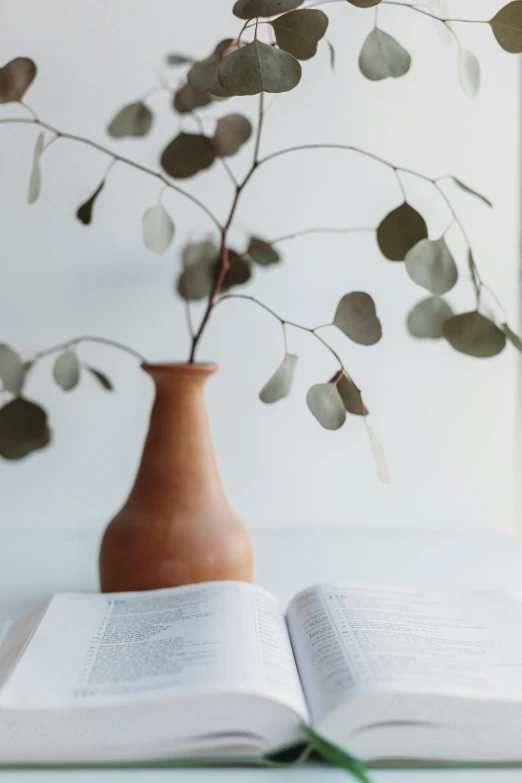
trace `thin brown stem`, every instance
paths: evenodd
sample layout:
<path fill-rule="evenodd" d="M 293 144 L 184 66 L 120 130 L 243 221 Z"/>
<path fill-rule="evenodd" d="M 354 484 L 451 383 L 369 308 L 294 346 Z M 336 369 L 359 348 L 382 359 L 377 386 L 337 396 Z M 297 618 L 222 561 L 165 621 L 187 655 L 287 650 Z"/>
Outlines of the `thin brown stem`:
<path fill-rule="evenodd" d="M 116 153 L 102 145 L 89 139 L 73 134 L 61 131 L 49 124 L 39 119 L 36 116 L 31 119 L 25 118 L 20 118 L 0 119 L 0 124 L 25 124 L 36 125 L 53 133 L 59 138 L 70 140 L 90 147 L 112 158 L 117 161 L 136 169 L 163 182 L 166 186 L 188 199 L 202 210 L 212 221 L 221 230 L 221 223 L 208 207 L 204 203 L 187 191 L 174 184 L 158 171 L 149 168 L 131 159 Z M 29 107 L 24 104 L 25 109 Z"/>
<path fill-rule="evenodd" d="M 449 22 L 477 24 L 489 24 L 488 20 L 463 19 L 461 18 L 446 18 L 440 17 L 418 6 L 402 2 L 398 0 L 382 0 L 381 5 L 387 5 L 407 8 L 423 15 L 445 23 Z"/>
<path fill-rule="evenodd" d="M 375 232 L 377 227 L 362 227 L 315 227 L 301 230 L 280 236 L 272 240 L 268 241 L 258 242 L 251 246 L 242 254 L 236 260 L 245 258 L 252 252 L 259 250 L 296 238 L 312 234 L 347 234 L 354 233 Z"/>
<path fill-rule="evenodd" d="M 347 374 L 342 361 L 339 355 L 321 336 L 316 333 L 316 330 L 323 327 L 313 327 L 311 328 L 283 318 L 279 315 L 271 308 L 251 295 L 241 294 L 224 294 L 215 301 L 215 306 L 224 301 L 229 300 L 243 300 L 252 302 L 267 312 L 279 321 L 282 325 L 286 334 L 286 326 L 310 333 L 312 335 L 327 348 L 332 355 L 336 358 L 340 366 L 342 374 Z M 285 342 L 285 353 L 286 351 L 286 340 Z"/>
<path fill-rule="evenodd" d="M 406 203 L 407 200 L 407 196 L 406 191 L 398 170 L 395 166 L 393 170 L 403 198 Z"/>
<path fill-rule="evenodd" d="M 236 189 L 227 220 L 221 228 L 221 240 L 219 257 L 221 260 L 220 267 L 210 293 L 205 311 L 198 329 L 192 340 L 189 358 L 189 363 L 194 363 L 198 345 L 209 320 L 227 271 L 230 266 L 229 255 L 227 245 L 228 232 L 236 213 L 241 194 L 252 176 L 259 165 L 259 152 L 264 116 L 264 94 L 261 92 L 259 103 L 259 114 L 254 147 L 254 156 L 252 164 L 242 181 L 236 185 Z"/>
<path fill-rule="evenodd" d="M 111 339 L 93 336 L 80 336 L 35 353 L 31 358 L 31 362 L 35 362 L 55 353 L 70 349 L 75 347 L 81 343 L 88 342 L 102 344 L 119 350 L 133 356 L 143 363 L 147 361 L 144 356 L 130 347 Z"/>

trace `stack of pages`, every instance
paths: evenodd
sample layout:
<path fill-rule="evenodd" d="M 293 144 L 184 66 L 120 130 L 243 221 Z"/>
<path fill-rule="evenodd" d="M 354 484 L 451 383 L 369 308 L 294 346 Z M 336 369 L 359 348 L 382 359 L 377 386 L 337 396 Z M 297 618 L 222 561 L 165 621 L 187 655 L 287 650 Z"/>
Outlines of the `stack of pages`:
<path fill-rule="evenodd" d="M 114 594 L 60 594 L 12 627 L 0 648 L 0 764 L 57 764 L 203 760 L 258 761 L 279 750 L 304 742 L 304 725 L 355 757 L 371 762 L 415 761 L 485 762 L 522 760 L 522 594 L 499 591 L 462 591 L 450 593 L 392 588 L 323 584 L 306 589 L 294 598 L 285 613 L 272 595 L 252 585 L 235 582 L 216 582 L 151 592 Z"/>

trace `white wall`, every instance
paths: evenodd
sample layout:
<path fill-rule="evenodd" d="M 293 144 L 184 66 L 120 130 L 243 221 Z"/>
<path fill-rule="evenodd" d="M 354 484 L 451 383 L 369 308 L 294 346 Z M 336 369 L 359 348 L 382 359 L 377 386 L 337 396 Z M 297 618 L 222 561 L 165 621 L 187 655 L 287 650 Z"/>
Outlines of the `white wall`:
<path fill-rule="evenodd" d="M 283 268 L 259 273 L 249 290 L 287 318 L 313 325 L 330 320 L 340 295 L 360 288 L 374 295 L 384 327 L 384 338 L 375 348 L 360 347 L 333 333 L 332 340 L 365 393 L 373 424 L 385 446 L 393 481 L 389 487 L 378 484 L 363 424 L 353 416 L 339 433 L 324 432 L 307 411 L 304 399 L 309 384 L 326 380 L 335 368 L 331 358 L 308 334 L 291 333 L 290 346 L 302 357 L 293 398 L 274 406 L 263 407 L 256 395 L 282 356 L 280 326 L 248 303 L 228 303 L 217 311 L 202 346 L 201 357 L 218 361 L 222 370 L 207 386 L 213 429 L 224 480 L 236 510 L 251 524 L 392 524 L 510 527 L 514 524 L 516 359 L 512 350 L 489 362 L 454 354 L 444 343 L 426 344 L 409 339 L 404 326 L 406 312 L 424 293 L 408 279 L 402 266 L 382 259 L 372 236 L 313 236 L 285 244 Z M 479 267 L 516 324 L 520 154 L 518 58 L 501 52 L 487 26 L 458 25 L 464 45 L 478 52 L 484 70 L 481 94 L 473 104 L 460 92 L 456 76 L 456 51 L 443 48 L 431 20 L 404 9 L 381 6 L 381 27 L 397 35 L 414 56 L 410 75 L 395 82 L 369 83 L 357 72 L 358 51 L 374 14 L 336 3 L 328 8 L 337 56 L 337 75 L 330 75 L 326 48 L 305 68 L 301 87 L 277 100 L 268 115 L 263 151 L 300 143 L 326 141 L 358 144 L 401 164 L 434 175 L 452 171 L 495 201 L 494 212 L 448 186 L 448 191 L 472 238 Z M 141 215 L 157 199 L 158 183 L 134 171 L 117 165 L 98 204 L 94 224 L 87 229 L 74 219 L 75 208 L 96 188 L 107 161 L 93 150 L 59 140 L 43 158 L 43 193 L 35 206 L 25 205 L 35 128 L 1 125 L 0 339 L 24 350 L 39 349 L 81 333 L 97 334 L 126 342 L 153 359 L 180 360 L 188 354 L 182 304 L 171 292 L 182 242 L 211 228 L 203 215 L 172 192 L 164 199 L 177 225 L 176 252 L 157 257 L 142 246 Z M 19 54 L 34 57 L 41 71 L 26 100 L 49 122 L 107 144 L 154 167 L 159 149 L 180 127 L 163 93 L 149 101 L 159 117 L 150 141 L 111 142 L 104 135 L 104 124 L 117 108 L 147 92 L 165 52 L 177 49 L 205 56 L 218 39 L 238 31 L 229 0 L 67 1 L 1 0 L 0 48 L 6 61 Z M 36 369 L 28 390 L 52 412 L 54 446 L 20 463 L 0 464 L 1 527 L 103 525 L 123 501 L 135 471 L 152 395 L 151 385 L 131 359 L 100 347 L 86 347 L 81 354 L 110 374 L 119 390 L 111 397 L 88 379 L 70 396 L 53 386 L 48 362 Z M 248 230 L 269 237 L 314 225 L 376 224 L 400 200 L 397 185 L 390 171 L 358 156 L 325 152 L 289 156 L 259 171 L 244 197 L 233 238 L 239 244 Z M 427 216 L 433 238 L 448 224 L 448 212 L 434 191 L 410 178 L 405 182 L 410 200 Z M 219 165 L 186 185 L 223 216 L 232 192 Z M 490 18 L 500 5 L 499 0 L 452 0 L 454 14 Z M 472 309 L 474 293 L 467 281 L 448 297 L 456 308 Z M 223 108 L 255 113 L 256 99 L 234 99 Z M 464 247 L 455 229 L 450 238 L 465 278 Z M 251 149 L 231 163 L 238 173 L 250 161 Z M 1 106 L 0 117 L 24 114 L 18 107 Z"/>

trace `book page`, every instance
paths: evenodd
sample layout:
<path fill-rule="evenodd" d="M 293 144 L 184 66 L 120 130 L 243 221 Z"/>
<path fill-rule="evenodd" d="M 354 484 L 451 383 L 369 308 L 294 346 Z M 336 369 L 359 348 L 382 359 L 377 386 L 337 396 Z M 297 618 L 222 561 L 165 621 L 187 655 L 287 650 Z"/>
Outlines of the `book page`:
<path fill-rule="evenodd" d="M 387 690 L 501 698 L 522 698 L 522 596 L 504 591 L 460 591 L 452 592 L 361 586 L 320 585 L 302 592 L 290 605 L 287 617 L 299 671 L 314 722 L 319 721 L 330 712 L 362 691 Z"/>
<path fill-rule="evenodd" d="M 214 692 L 255 693 L 274 698 L 305 715 L 306 710 L 284 618 L 275 597 L 245 582 L 215 582 L 147 592 L 98 595 L 66 594 L 55 597 L 20 661 L 0 692 L 0 707 L 48 708 L 118 703 L 127 700 L 169 698 L 176 695 Z"/>

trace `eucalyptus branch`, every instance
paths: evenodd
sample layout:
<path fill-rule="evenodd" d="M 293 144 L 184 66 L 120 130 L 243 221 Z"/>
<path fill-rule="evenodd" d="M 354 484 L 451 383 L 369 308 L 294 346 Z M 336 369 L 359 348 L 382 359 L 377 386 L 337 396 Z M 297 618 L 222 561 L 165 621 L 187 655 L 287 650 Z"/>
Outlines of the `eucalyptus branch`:
<path fill-rule="evenodd" d="M 206 136 L 202 120 L 195 111 L 191 111 L 190 114 L 195 121 L 197 125 L 201 135 L 223 167 L 226 173 L 235 187 L 238 187 L 238 182 L 225 157 L 219 153 L 219 151 L 214 143 Z"/>
<path fill-rule="evenodd" d="M 143 355 L 132 348 L 116 341 L 106 338 L 91 336 L 80 336 L 34 353 L 30 360 L 32 364 L 50 355 L 71 349 L 82 343 L 88 342 L 105 345 L 116 349 L 131 355 L 146 364 L 147 360 Z"/>
<path fill-rule="evenodd" d="M 239 255 L 236 261 L 246 258 L 252 252 L 256 251 L 296 238 L 312 234 L 346 234 L 355 233 L 376 232 L 376 227 L 372 226 L 362 227 L 314 227 L 297 231 L 281 236 L 269 241 L 258 242 L 250 246 L 243 254 Z"/>
<path fill-rule="evenodd" d="M 12 118 L 0 119 L 0 124 L 26 124 L 35 125 L 55 134 L 56 138 L 61 138 L 73 141 L 90 147 L 110 157 L 115 161 L 125 164 L 159 180 L 168 188 L 173 190 L 186 198 L 199 207 L 212 221 L 221 230 L 221 223 L 209 208 L 204 203 L 187 191 L 174 184 L 160 172 L 143 165 L 131 159 L 114 152 L 108 148 L 88 138 L 62 131 L 47 123 L 38 118 L 30 108 L 25 104 L 22 105 L 34 115 L 31 119 L 27 118 Z"/>
<path fill-rule="evenodd" d="M 317 332 L 317 330 L 326 326 L 330 326 L 333 324 L 325 324 L 315 327 L 308 327 L 283 318 L 268 306 L 251 295 L 241 294 L 224 294 L 215 301 L 216 306 L 221 302 L 232 299 L 249 301 L 255 304 L 267 312 L 279 321 L 285 330 L 286 326 L 307 332 L 311 334 L 328 349 L 330 353 L 334 356 L 340 365 L 341 373 L 338 380 L 345 374 L 353 384 L 353 381 L 348 374 L 339 355 Z M 358 387 L 354 384 L 356 390 L 360 393 Z M 286 348 L 286 339 L 285 341 L 285 350 Z"/>
<path fill-rule="evenodd" d="M 408 174 L 431 184 L 437 191 L 445 202 L 469 249 L 471 249 L 471 243 L 463 224 L 459 218 L 450 200 L 438 182 L 446 176 L 433 178 L 421 173 L 402 166 L 399 166 L 373 153 L 353 145 L 330 144 L 312 144 L 300 145 L 283 149 L 270 154 L 259 160 L 258 165 L 259 166 L 280 156 L 299 151 L 305 150 L 328 149 L 334 149 L 348 151 L 356 153 L 374 160 L 391 169 L 395 174 L 398 180 L 404 195 L 406 195 L 401 181 L 398 176 L 398 172 Z M 472 263 L 479 283 L 482 287 L 483 282 L 475 262 L 473 259 Z"/>
<path fill-rule="evenodd" d="M 387 5 L 407 8 L 423 15 L 444 23 L 458 23 L 481 24 L 489 24 L 489 20 L 464 19 L 460 18 L 446 18 L 440 17 L 418 6 L 402 2 L 398 0 L 382 0 L 381 5 Z M 336 0 L 329 0 L 333 2 Z"/>
<path fill-rule="evenodd" d="M 259 111 L 254 148 L 254 155 L 252 165 L 242 181 L 236 185 L 236 189 L 227 220 L 221 228 L 221 239 L 219 256 L 221 263 L 213 286 L 209 295 L 207 306 L 198 329 L 192 341 L 189 362 L 194 364 L 197 347 L 207 324 L 215 304 L 216 297 L 219 293 L 230 264 L 227 244 L 228 232 L 236 213 L 241 194 L 260 163 L 259 154 L 264 115 L 264 93 L 261 92 L 259 102 Z"/>

